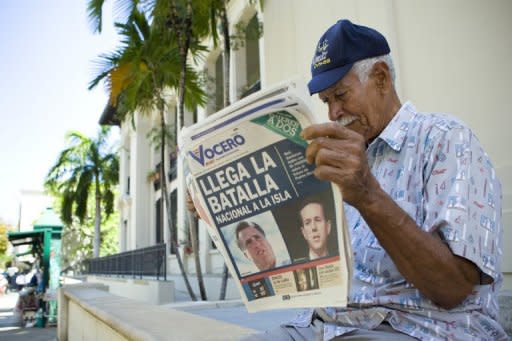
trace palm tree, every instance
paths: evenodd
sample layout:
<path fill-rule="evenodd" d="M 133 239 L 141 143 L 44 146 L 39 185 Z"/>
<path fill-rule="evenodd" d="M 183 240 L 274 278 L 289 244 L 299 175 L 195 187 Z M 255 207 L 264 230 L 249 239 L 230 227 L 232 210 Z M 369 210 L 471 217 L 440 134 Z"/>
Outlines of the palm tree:
<path fill-rule="evenodd" d="M 69 132 L 66 137 L 70 146 L 61 152 L 56 163 L 50 169 L 45 180 L 45 185 L 50 191 L 62 193 L 61 208 L 61 220 L 68 225 L 72 224 L 73 217 L 77 217 L 82 224 L 87 215 L 87 202 L 90 195 L 94 195 L 95 201 L 95 211 L 93 253 L 94 257 L 99 257 L 102 206 L 108 218 L 113 211 L 114 197 L 112 189 L 118 183 L 119 171 L 119 160 L 116 152 L 112 151 L 108 144 L 109 128 L 100 128 L 98 135 L 95 139 L 89 138 L 76 131 Z"/>
<path fill-rule="evenodd" d="M 215 48 L 218 46 L 219 34 L 218 29 L 220 31 L 223 43 L 223 96 L 223 107 L 226 107 L 230 105 L 230 72 L 231 50 L 231 43 L 226 4 L 227 0 L 211 0 L 210 5 L 210 29 Z M 229 274 L 227 266 L 224 262 L 219 298 L 221 300 L 225 300 L 226 295 L 227 283 Z"/>
<path fill-rule="evenodd" d="M 178 248 L 172 237 L 176 232 L 176 228 L 172 223 L 172 212 L 167 187 L 166 150 L 174 148 L 175 138 L 169 132 L 169 126 L 166 121 L 165 116 L 167 105 L 164 94 L 167 89 L 177 88 L 180 69 L 179 57 L 175 41 L 168 31 L 155 24 L 157 18 L 153 17 L 153 24 L 149 25 L 146 16 L 135 7 L 130 15 L 127 23 L 115 23 L 122 38 L 122 46 L 112 54 L 100 56 L 98 76 L 90 84 L 90 89 L 96 86 L 104 79 L 110 94 L 109 105 L 115 108 L 118 118 L 123 119 L 134 116 L 136 112 L 148 115 L 156 110 L 160 118 L 160 139 L 159 143 L 161 158 L 160 176 L 162 183 L 162 191 L 167 213 L 167 219 L 171 237 L 171 246 L 177 250 L 176 255 L 179 267 L 192 300 L 197 300 L 188 280 Z M 200 87 L 197 74 L 188 66 L 186 70 L 187 75 L 185 104 L 191 111 L 195 106 L 204 104 L 204 93 Z"/>
<path fill-rule="evenodd" d="M 163 1 L 157 0 L 118 0 L 116 3 L 130 18 L 137 14 L 138 8 L 145 8 L 151 15 L 153 29 L 169 39 L 178 52 L 180 66 L 178 84 L 175 88 L 179 95 L 178 107 L 177 128 L 181 129 L 184 124 L 185 106 L 190 107 L 186 102 L 191 90 L 187 85 L 191 83 L 188 78 L 195 75 L 191 70 L 188 64 L 189 51 L 194 58 L 204 50 L 198 42 L 203 38 L 212 33 L 215 43 L 218 38 L 216 26 L 217 18 L 220 18 L 224 41 L 225 51 L 228 51 L 225 60 L 225 70 L 229 70 L 229 35 L 225 0 L 196 1 L 188 0 Z M 117 62 L 112 63 L 118 67 L 106 72 L 101 77 L 110 77 L 111 95 L 111 105 L 118 106 L 117 112 L 131 111 L 116 102 L 124 96 L 124 90 L 133 79 L 127 76 L 127 69 L 138 66 L 132 63 L 125 64 Z M 193 251 L 201 298 L 206 301 L 206 292 L 202 275 L 196 231 L 197 220 L 189 214 L 189 231 Z M 90 0 L 88 10 L 94 31 L 101 32 L 101 19 L 104 0 Z M 226 84 L 225 105 L 229 105 L 229 83 Z M 165 196 L 168 218 L 171 217 L 170 204 L 167 205 L 169 198 Z M 156 102 L 156 106 L 160 112 L 165 102 Z M 172 236 L 176 233 L 175 226 L 169 225 Z M 161 140 L 164 141 L 165 132 L 162 128 Z M 166 194 L 166 184 L 162 183 L 162 189 Z M 224 77 L 225 82 L 229 82 L 229 75 Z M 227 281 L 227 270 L 225 277 L 224 283 Z M 198 79 L 192 79 L 193 85 Z M 225 283 L 221 292 L 225 292 Z M 131 107 L 134 103 L 130 103 L 127 107 Z M 162 40 L 161 45 L 167 44 Z M 225 293 L 220 295 L 225 298 Z M 179 258 L 177 263 L 181 264 Z M 124 100 L 130 101 L 130 98 Z M 162 155 L 162 164 L 164 164 Z"/>
<path fill-rule="evenodd" d="M 208 19 L 209 1 L 176 0 L 172 1 L 160 1 L 156 0 L 152 11 L 153 25 L 163 31 L 175 42 L 178 52 L 180 65 L 178 86 L 176 88 L 178 95 L 178 110 L 176 122 L 178 123 L 177 129 L 180 130 L 184 125 L 185 110 L 188 93 L 187 84 L 192 73 L 189 70 L 189 52 L 194 59 L 204 51 L 204 46 L 201 46 L 200 41 L 207 36 L 209 32 Z M 194 257 L 196 272 L 201 299 L 206 301 L 207 297 L 203 279 L 199 254 L 197 231 L 197 220 L 189 212 L 187 224 Z"/>

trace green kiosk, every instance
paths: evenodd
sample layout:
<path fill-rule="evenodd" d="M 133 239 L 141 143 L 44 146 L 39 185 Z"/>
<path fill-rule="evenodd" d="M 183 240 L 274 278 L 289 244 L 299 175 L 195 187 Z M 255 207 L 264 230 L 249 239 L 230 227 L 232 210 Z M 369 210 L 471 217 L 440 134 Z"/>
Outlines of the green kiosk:
<path fill-rule="evenodd" d="M 34 224 L 32 231 L 14 232 L 9 232 L 8 237 L 13 246 L 27 245 L 31 246 L 30 252 L 40 259 L 43 272 L 43 280 L 45 291 L 45 297 L 48 302 L 46 314 L 48 318 L 47 320 L 48 324 L 56 324 L 57 318 L 57 289 L 59 285 L 60 269 L 61 271 L 60 260 L 61 240 L 63 225 L 58 215 L 54 212 L 52 208 L 46 208 Z"/>

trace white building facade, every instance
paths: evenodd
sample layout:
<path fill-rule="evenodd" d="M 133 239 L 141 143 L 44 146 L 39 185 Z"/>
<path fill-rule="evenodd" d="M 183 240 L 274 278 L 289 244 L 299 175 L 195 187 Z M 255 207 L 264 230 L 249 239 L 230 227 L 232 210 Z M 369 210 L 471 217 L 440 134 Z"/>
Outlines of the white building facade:
<path fill-rule="evenodd" d="M 32 231 L 34 222 L 40 217 L 42 211 L 43 211 L 47 208 L 52 206 L 52 198 L 46 194 L 42 190 L 26 189 L 22 189 L 20 192 L 19 215 L 17 224 L 17 228 L 19 232 Z"/>
<path fill-rule="evenodd" d="M 259 1 L 233 0 L 228 3 L 228 14 L 231 32 L 236 32 L 237 25 L 242 26 L 262 24 L 262 36 L 257 40 L 248 40 L 231 53 L 230 99 L 233 103 L 246 93 L 298 76 L 309 79 L 310 62 L 318 39 L 325 30 L 339 19 L 346 18 L 356 23 L 376 28 L 387 37 L 397 72 L 397 87 L 401 101 L 411 100 L 420 111 L 440 111 L 450 113 L 462 119 L 473 129 L 492 160 L 503 185 L 504 262 L 502 269 L 505 274 L 504 289 L 512 289 L 512 200 L 512 162 L 508 157 L 506 137 L 512 124 L 512 117 L 508 98 L 510 90 L 509 81 L 512 77 L 512 34 L 512 1 L 506 0 L 429 0 L 265 0 L 263 11 Z M 159 212 L 164 208 L 161 192 L 147 176 L 160 162 L 159 151 L 154 149 L 147 138 L 147 133 L 160 123 L 156 117 L 135 117 L 135 131 L 130 121 L 120 126 L 122 140 L 120 182 L 120 251 L 126 251 L 149 246 L 169 240 L 169 232 Z M 194 119 L 202 119 L 220 108 L 222 93 L 222 49 L 212 47 L 200 69 L 204 69 L 209 76 L 211 85 L 209 102 L 207 106 L 188 116 L 185 125 L 190 125 Z M 183 197 L 184 190 L 180 175 L 181 166 L 173 161 L 172 166 L 177 167 L 176 178 L 172 178 L 170 189 L 178 231 L 177 242 L 188 240 L 184 227 L 187 217 Z M 204 226 L 199 224 L 200 255 L 203 273 L 216 275 L 222 272 L 222 258 L 212 244 Z M 179 270 L 173 254 L 168 255 L 168 272 L 178 274 Z M 327 118 L 325 106 L 314 98 L 315 110 Z M 185 263 L 190 274 L 195 271 L 191 257 L 185 256 Z M 168 113 L 169 120 L 175 113 Z"/>

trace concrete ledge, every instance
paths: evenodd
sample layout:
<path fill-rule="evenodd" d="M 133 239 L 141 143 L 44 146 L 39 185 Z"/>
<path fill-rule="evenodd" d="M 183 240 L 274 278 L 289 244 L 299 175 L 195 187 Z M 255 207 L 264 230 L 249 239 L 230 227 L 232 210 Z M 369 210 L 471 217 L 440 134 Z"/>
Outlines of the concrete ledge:
<path fill-rule="evenodd" d="M 234 299 L 236 300 L 212 301 L 187 301 L 167 304 L 162 306 L 162 307 L 180 310 L 181 311 L 192 311 L 208 309 L 222 308 L 226 308 L 239 307 L 244 306 L 242 299 Z"/>
<path fill-rule="evenodd" d="M 90 275 L 86 277 L 88 283 L 100 283 L 109 287 L 109 293 L 143 302 L 157 305 L 170 303 L 175 301 L 175 290 L 173 281 L 168 281 L 148 279 L 140 279 L 124 278 Z"/>
<path fill-rule="evenodd" d="M 199 316 L 184 312 L 142 303 L 126 298 L 113 295 L 94 287 L 82 284 L 78 285 L 65 286 L 59 289 L 60 306 L 59 311 L 58 337 L 60 341 L 83 339 L 112 340 L 232 340 L 237 340 L 244 336 L 254 333 L 255 330 Z"/>

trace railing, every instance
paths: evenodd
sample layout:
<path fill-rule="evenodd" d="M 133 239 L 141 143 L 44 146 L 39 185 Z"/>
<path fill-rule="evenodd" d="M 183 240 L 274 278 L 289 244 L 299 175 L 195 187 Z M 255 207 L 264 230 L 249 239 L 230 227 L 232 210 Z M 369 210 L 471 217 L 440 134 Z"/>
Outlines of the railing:
<path fill-rule="evenodd" d="M 158 281 L 161 277 L 166 281 L 166 244 L 162 243 L 153 246 L 103 257 L 90 259 L 85 262 L 84 274 L 94 274 L 116 276 L 127 276 L 143 278 L 145 276 L 155 277 Z"/>

